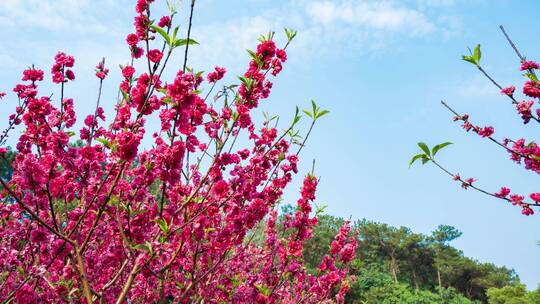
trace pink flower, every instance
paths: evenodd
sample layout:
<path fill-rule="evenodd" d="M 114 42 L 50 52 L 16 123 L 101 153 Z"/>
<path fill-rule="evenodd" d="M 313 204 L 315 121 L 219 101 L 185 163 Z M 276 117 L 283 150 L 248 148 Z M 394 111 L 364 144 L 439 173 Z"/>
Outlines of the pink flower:
<path fill-rule="evenodd" d="M 523 206 L 522 210 L 522 214 L 526 216 L 529 216 L 534 214 L 534 210 L 528 206 Z"/>
<path fill-rule="evenodd" d="M 474 126 L 469 122 L 465 120 L 464 121 L 463 125 L 462 123 L 462 128 L 466 130 L 468 132 L 472 129 L 473 129 Z"/>
<path fill-rule="evenodd" d="M 22 80 L 25 81 L 31 81 L 33 82 L 38 81 L 42 81 L 43 79 L 44 72 L 42 70 L 31 68 L 32 69 L 28 69 L 23 72 L 23 76 Z"/>
<path fill-rule="evenodd" d="M 464 189 L 468 189 L 468 187 L 472 185 L 472 183 L 476 181 L 477 180 L 473 178 L 469 178 L 462 182 L 461 188 L 462 187 Z"/>
<path fill-rule="evenodd" d="M 132 33 L 133 34 L 129 34 L 126 38 L 126 41 L 129 46 L 134 47 L 136 46 L 139 41 L 139 39 L 137 35 Z"/>
<path fill-rule="evenodd" d="M 171 25 L 171 20 L 170 16 L 164 16 L 159 20 L 158 25 L 158 26 L 163 28 L 166 27 L 170 27 Z"/>
<path fill-rule="evenodd" d="M 144 13 L 147 10 L 148 6 L 148 0 L 137 0 L 136 7 L 136 12 L 140 14 Z"/>
<path fill-rule="evenodd" d="M 75 80 L 75 75 L 73 71 L 69 69 L 67 70 L 66 70 L 65 74 L 67 79 L 72 81 Z"/>
<path fill-rule="evenodd" d="M 214 71 L 209 73 L 207 77 L 208 82 L 213 83 L 214 83 L 223 78 L 226 72 L 226 70 L 227 69 L 216 66 Z"/>
<path fill-rule="evenodd" d="M 537 203 L 539 203 L 540 201 L 540 193 L 532 193 L 531 195 L 530 193 L 530 198 L 536 202 Z"/>
<path fill-rule="evenodd" d="M 108 74 L 109 70 L 110 69 L 105 68 L 104 63 L 104 61 L 101 61 L 96 67 L 96 77 L 97 77 L 102 80 L 104 80 Z"/>
<path fill-rule="evenodd" d="M 39 229 L 32 230 L 31 234 L 30 232 L 30 239 L 32 242 L 36 242 L 40 243 L 41 242 L 45 242 L 47 239 L 47 234 L 44 229 L 41 228 Z"/>
<path fill-rule="evenodd" d="M 486 127 L 478 129 L 478 134 L 482 137 L 488 137 L 492 136 L 494 132 L 494 128 L 490 126 Z"/>
<path fill-rule="evenodd" d="M 508 96 L 512 96 L 515 90 L 515 87 L 514 86 L 510 86 L 501 90 L 501 94 L 508 95 Z"/>
<path fill-rule="evenodd" d="M 220 180 L 216 182 L 213 189 L 214 194 L 219 198 L 222 198 L 226 196 L 227 195 L 229 186 L 227 182 L 223 180 Z"/>
<path fill-rule="evenodd" d="M 136 46 L 132 48 L 132 56 L 136 59 L 137 59 L 141 58 L 144 54 L 144 50 L 142 48 L 138 47 L 136 47 Z"/>
<path fill-rule="evenodd" d="M 516 106 L 516 108 L 519 114 L 521 114 L 521 116 L 525 124 L 529 122 L 532 116 L 531 111 L 531 109 L 534 103 L 533 101 L 520 101 Z"/>
<path fill-rule="evenodd" d="M 279 48 L 276 52 L 276 56 L 281 62 L 285 62 L 287 59 L 287 55 L 285 51 L 286 50 L 280 49 Z"/>
<path fill-rule="evenodd" d="M 540 84 L 534 81 L 530 80 L 525 83 L 523 87 L 523 93 L 528 96 L 531 97 L 536 98 L 540 98 Z"/>
<path fill-rule="evenodd" d="M 128 131 L 119 134 L 116 139 L 118 143 L 118 155 L 122 160 L 131 161 L 136 157 L 140 140 L 139 136 L 138 136 L 132 132 Z"/>
<path fill-rule="evenodd" d="M 157 63 L 161 60 L 163 56 L 162 52 L 156 49 L 155 49 L 148 51 L 148 58 L 149 58 L 151 62 Z"/>
<path fill-rule="evenodd" d="M 348 243 L 341 249 L 340 254 L 340 260 L 346 263 L 350 262 L 355 256 L 355 244 L 349 243 Z"/>
<path fill-rule="evenodd" d="M 524 197 L 516 194 L 512 194 L 509 199 L 513 205 L 521 205 L 523 202 Z"/>
<path fill-rule="evenodd" d="M 66 54 L 62 52 L 58 52 L 56 56 L 55 57 L 55 61 L 57 65 L 69 67 L 73 67 L 75 62 L 75 61 L 74 57 Z"/>
<path fill-rule="evenodd" d="M 107 69 L 105 73 L 105 71 L 100 71 L 96 72 L 96 77 L 97 77 L 102 80 L 104 80 L 106 78 L 108 70 Z"/>
<path fill-rule="evenodd" d="M 523 61 L 521 64 L 520 70 L 522 71 L 526 70 L 539 69 L 539 64 L 533 61 Z"/>
<path fill-rule="evenodd" d="M 500 191 L 496 193 L 495 192 L 495 197 L 496 196 L 500 198 L 504 198 L 508 196 L 509 195 L 511 190 L 509 188 L 505 187 L 501 187 Z"/>
<path fill-rule="evenodd" d="M 134 74 L 135 72 L 135 68 L 132 66 L 129 65 L 122 68 L 122 74 L 126 79 L 130 79 Z"/>
<path fill-rule="evenodd" d="M 70 68 L 74 66 L 75 60 L 73 56 L 67 55 L 62 52 L 58 52 L 55 58 L 55 64 L 52 66 L 51 71 L 53 78 L 53 83 L 61 83 L 67 80 L 66 79 L 70 80 L 75 80 L 75 75 L 72 70 L 65 68 Z"/>

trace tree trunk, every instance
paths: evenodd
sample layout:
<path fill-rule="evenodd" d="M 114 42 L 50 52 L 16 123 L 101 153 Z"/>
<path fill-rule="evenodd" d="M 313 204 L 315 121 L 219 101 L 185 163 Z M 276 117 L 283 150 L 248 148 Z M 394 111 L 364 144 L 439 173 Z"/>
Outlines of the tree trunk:
<path fill-rule="evenodd" d="M 440 271 L 440 267 L 438 263 L 437 264 L 437 269 L 438 285 L 440 290 L 442 287 L 441 276 Z"/>
<path fill-rule="evenodd" d="M 392 255 L 391 259 L 391 263 L 390 266 L 393 278 L 395 283 L 398 283 L 397 274 L 397 264 L 395 259 Z"/>
<path fill-rule="evenodd" d="M 415 289 L 418 290 L 419 288 L 417 280 L 417 277 L 416 272 L 413 268 L 412 272 L 413 282 L 415 286 Z"/>

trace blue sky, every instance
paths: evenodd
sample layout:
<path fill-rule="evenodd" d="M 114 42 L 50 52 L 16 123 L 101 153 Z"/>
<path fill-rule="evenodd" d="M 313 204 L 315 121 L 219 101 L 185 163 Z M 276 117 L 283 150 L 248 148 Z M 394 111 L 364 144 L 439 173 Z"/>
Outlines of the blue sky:
<path fill-rule="evenodd" d="M 454 225 L 465 234 L 453 244 L 469 256 L 514 268 L 526 284 L 533 289 L 540 281 L 539 215 L 524 218 L 516 208 L 471 191 L 465 191 L 432 166 L 408 168 L 408 159 L 417 152 L 416 142 L 423 141 L 431 145 L 448 140 L 456 143 L 440 154 L 441 163 L 464 176 L 477 178 L 479 186 L 494 190 L 505 184 L 521 194 L 539 191 L 533 181 L 539 177 L 509 161 L 506 153 L 487 141 L 467 134 L 451 121 L 451 115 L 438 103 L 442 98 L 459 111 L 469 113 L 473 121 L 495 127 L 495 136 L 516 138 L 522 135 L 534 140 L 536 124 L 523 126 L 510 104 L 471 66 L 459 60 L 467 47 L 482 43 L 484 67 L 500 82 L 506 85 L 521 83 L 518 60 L 497 28 L 503 24 L 524 54 L 533 60 L 540 50 L 537 40 L 540 28 L 534 26 L 539 6 L 538 1 L 505 1 L 415 0 L 405 1 L 353 0 L 315 1 L 247 0 L 198 0 L 194 21 L 194 38 L 202 44 L 193 49 L 189 64 L 199 70 L 208 70 L 215 65 L 226 66 L 230 72 L 229 79 L 242 72 L 248 60 L 245 49 L 254 47 L 257 36 L 270 30 L 280 31 L 285 26 L 299 30 L 298 38 L 291 47 L 286 68 L 275 83 L 272 97 L 263 103 L 262 110 L 281 115 L 284 122 L 292 116 L 295 105 L 306 106 L 311 98 L 332 112 L 320 122 L 303 153 L 304 172 L 309 171 L 312 159 L 316 159 L 316 174 L 322 177 L 317 201 L 329 204 L 328 213 L 345 217 L 362 218 L 410 227 L 415 231 L 428 233 L 440 224 Z M 127 62 L 129 54 L 122 41 L 131 28 L 133 0 L 2 0 L 0 4 L 0 24 L 5 36 L 0 51 L 0 91 L 9 91 L 19 79 L 23 69 L 32 63 L 48 71 L 57 50 L 76 55 L 77 82 L 67 88 L 67 95 L 75 98 L 79 116 L 92 112 L 97 92 L 97 82 L 93 74 L 94 67 L 103 55 L 112 69 L 111 76 L 105 84 L 104 102 L 107 113 L 111 116 L 119 77 L 118 64 Z M 5 118 L 14 108 L 14 97 L 11 93 L 0 108 L 0 115 Z M 183 59 L 179 53 L 173 60 L 168 76 L 173 75 Z M 285 196 L 291 202 L 296 198 L 298 179 Z M 43 86 L 44 92 L 58 93 L 58 87 Z M 184 12 L 179 19 L 185 30 Z"/>

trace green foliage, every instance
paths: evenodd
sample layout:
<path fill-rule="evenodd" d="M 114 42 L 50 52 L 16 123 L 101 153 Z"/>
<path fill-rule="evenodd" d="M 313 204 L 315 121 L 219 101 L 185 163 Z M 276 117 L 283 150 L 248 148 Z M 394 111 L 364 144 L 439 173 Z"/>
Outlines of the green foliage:
<path fill-rule="evenodd" d="M 479 66 L 481 57 L 481 53 L 480 44 L 477 44 L 474 50 L 474 51 L 471 52 L 469 48 L 470 55 L 463 55 L 462 58 L 463 60 L 473 64 L 476 66 Z"/>
<path fill-rule="evenodd" d="M 444 245 L 448 242 L 450 242 L 458 238 L 462 235 L 462 232 L 461 232 L 454 227 L 453 226 L 443 225 L 439 225 L 436 230 L 432 232 L 432 234 L 431 238 L 436 242 L 442 245 Z"/>
<path fill-rule="evenodd" d="M 198 45 L 199 43 L 193 39 L 186 39 L 180 38 L 182 39 L 177 39 L 178 27 L 176 27 L 173 31 L 172 35 L 171 35 L 164 29 L 158 26 L 154 25 L 150 25 L 150 28 L 162 37 L 167 44 L 171 49 L 174 48 L 187 45 Z"/>
<path fill-rule="evenodd" d="M 428 146 L 424 143 L 420 141 L 417 145 L 419 146 L 424 153 L 420 153 L 416 155 L 411 159 L 409 163 L 409 167 L 411 167 L 416 161 L 420 159 L 422 162 L 422 164 L 426 164 L 429 161 L 434 161 L 434 158 L 437 153 L 442 149 L 447 146 L 453 144 L 450 142 L 446 142 L 436 145 L 430 150 Z"/>
<path fill-rule="evenodd" d="M 363 300 L 358 302 L 350 302 L 353 303 L 369 303 L 392 304 L 470 304 L 474 302 L 464 297 L 451 288 L 446 289 L 442 289 L 439 293 L 426 290 L 416 290 L 412 289 L 407 284 L 395 283 L 369 289 L 363 296 Z"/>
<path fill-rule="evenodd" d="M 516 284 L 514 285 L 505 286 L 501 288 L 491 288 L 487 290 L 488 300 L 488 304 L 536 304 L 540 303 L 540 286 L 537 290 L 528 292 L 524 284 Z"/>
<path fill-rule="evenodd" d="M 346 303 L 372 304 L 415 303 L 460 304 L 489 303 L 500 304 L 519 304 L 540 303 L 540 290 L 528 293 L 513 270 L 488 263 L 482 263 L 464 256 L 461 251 L 448 244 L 463 234 L 453 226 L 440 225 L 429 235 L 415 233 L 406 227 L 395 227 L 385 224 L 364 220 L 351 223 L 351 229 L 357 232 L 358 247 L 356 254 L 357 258 L 349 265 L 350 272 L 358 278 L 352 283 L 346 299 Z M 321 214 L 318 218 L 318 225 L 313 228 L 313 237 L 305 244 L 303 253 L 308 273 L 316 273 L 323 256 L 328 253 L 332 240 L 344 222 L 342 218 Z M 261 223 L 245 238 L 259 244 L 265 244 L 265 224 Z M 287 214 L 294 215 L 294 206 L 286 204 L 281 207 L 281 221 Z M 515 298 L 522 302 L 511 302 L 509 298 Z"/>
<path fill-rule="evenodd" d="M 446 143 L 442 143 L 437 145 L 432 148 L 432 156 L 434 157 L 437 153 L 438 151 L 447 146 L 453 144 L 450 142 L 444 142 Z"/>
<path fill-rule="evenodd" d="M 306 262 L 311 268 L 313 272 L 317 269 L 318 265 L 322 258 L 329 250 L 331 242 L 339 229 L 344 223 L 343 219 L 327 215 L 322 215 L 318 217 L 319 224 L 313 228 L 313 237 L 304 248 L 304 257 Z"/>
<path fill-rule="evenodd" d="M 487 263 L 482 263 L 464 256 L 462 252 L 448 244 L 463 234 L 453 226 L 441 225 L 429 235 L 415 233 L 406 227 L 396 227 L 365 220 L 352 223 L 352 229 L 358 232 L 358 241 L 357 258 L 351 265 L 351 271 L 358 278 L 352 285 L 347 297 L 347 303 L 445 303 L 452 304 L 487 303 L 487 290 L 491 288 L 500 288 L 520 282 L 513 270 Z M 308 241 L 304 249 L 304 256 L 309 272 L 316 272 L 321 259 L 330 247 L 333 237 L 343 223 L 343 219 L 327 215 L 320 215 L 318 224 L 313 231 L 313 238 Z M 290 207 L 283 211 L 288 213 L 293 211 Z"/>
<path fill-rule="evenodd" d="M 285 33 L 289 43 L 296 37 L 297 33 L 297 31 L 286 28 L 284 28 Z"/>
<path fill-rule="evenodd" d="M 314 120 L 314 121 L 326 115 L 330 112 L 329 110 L 325 110 L 318 107 L 314 100 L 311 100 L 312 106 L 312 111 L 304 110 L 303 111 L 306 115 Z"/>
<path fill-rule="evenodd" d="M 16 152 L 12 150 L 12 149 L 8 147 L 7 152 L 3 154 L 0 158 L 0 178 L 1 178 L 6 181 L 11 179 L 12 173 L 13 171 L 12 164 L 15 159 L 16 155 Z M 1 189 L 1 184 L 0 187 Z"/>

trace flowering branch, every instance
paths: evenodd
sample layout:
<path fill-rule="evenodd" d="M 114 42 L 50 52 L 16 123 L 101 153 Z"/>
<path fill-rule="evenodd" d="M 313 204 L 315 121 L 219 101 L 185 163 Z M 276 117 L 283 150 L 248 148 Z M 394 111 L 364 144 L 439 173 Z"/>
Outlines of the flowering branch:
<path fill-rule="evenodd" d="M 442 105 L 447 109 L 454 114 L 454 121 L 462 121 L 462 126 L 467 132 L 472 131 L 482 137 L 487 138 L 494 143 L 509 152 L 513 161 L 520 163 L 523 161 L 525 169 L 540 173 L 540 148 L 534 141 L 527 144 L 523 138 L 516 140 L 505 139 L 501 142 L 493 137 L 494 132 L 494 128 L 490 126 L 483 127 L 477 126 L 471 123 L 467 114 L 461 115 L 443 101 L 441 101 Z M 536 207 L 540 206 L 540 193 L 531 193 L 529 196 L 532 202 L 524 202 L 525 197 L 518 194 L 511 194 L 511 190 L 506 187 L 502 187 L 499 192 L 490 192 L 473 185 L 474 178 L 463 179 L 457 174 L 453 174 L 435 160 L 436 152 L 452 143 L 447 142 L 436 146 L 431 150 L 423 143 L 417 143 L 423 152 L 416 155 L 410 160 L 409 167 L 419 159 L 424 164 L 431 162 L 448 175 L 452 176 L 455 181 L 461 182 L 462 188 L 466 189 L 470 188 L 487 195 L 509 202 L 522 208 L 523 215 L 531 215 L 535 213 L 532 207 Z M 532 109 L 535 101 L 519 101 L 514 97 L 515 87 L 512 86 L 504 88 L 498 83 L 484 70 L 480 64 L 481 54 L 480 45 L 476 45 L 474 51 L 470 51 L 470 55 L 463 55 L 462 59 L 474 65 L 499 89 L 502 94 L 508 96 L 516 106 L 517 110 L 525 125 L 532 119 L 540 123 L 540 109 L 536 109 L 536 114 L 533 114 Z M 540 82 L 536 76 L 535 70 L 540 69 L 540 65 L 533 61 L 527 61 L 517 48 L 506 32 L 504 28 L 500 26 L 501 31 L 519 58 L 521 63 L 520 70 L 525 72 L 526 81 L 523 87 L 523 93 L 527 96 L 538 99 L 540 99 Z M 511 147 L 508 146 L 512 143 Z"/>
<path fill-rule="evenodd" d="M 209 103 L 208 98 L 227 70 L 218 66 L 206 76 L 187 67 L 188 53 L 197 42 L 190 36 L 195 1 L 191 0 L 187 38 L 177 37 L 179 29 L 171 24 L 178 8 L 169 2 L 169 14 L 154 21 L 151 17 L 152 0 L 137 0 L 134 32 L 125 37 L 132 57 L 130 64 L 121 66 L 122 81 L 119 86 L 119 97 L 110 126 L 104 126 L 105 114 L 101 106 L 103 82 L 109 74 L 104 58 L 96 67 L 95 74 L 99 81 L 96 108 L 85 120 L 78 136 L 86 145 L 74 145 L 70 142 L 77 133 L 72 130 L 76 120 L 73 99 L 64 97 L 64 86 L 76 78 L 72 70 L 76 59 L 60 51 L 51 70 L 53 82 L 61 85 L 61 104 L 56 108 L 47 96 L 39 97 L 37 82 L 43 81 L 43 71 L 32 67 L 23 72 L 23 83 L 15 87 L 20 106 L 10 120 L 8 131 L 16 125 L 23 124 L 23 130 L 18 140 L 12 180 L 0 182 L 5 189 L 0 207 L 4 226 L 0 233 L 0 272 L 10 273 L 1 283 L 0 300 L 30 303 L 57 299 L 61 302 L 145 303 L 162 302 L 166 300 L 194 302 L 212 301 L 251 303 L 285 302 L 318 303 L 332 299 L 342 304 L 350 277 L 346 265 L 352 258 L 356 244 L 346 228 L 341 231 L 319 274 L 308 274 L 303 264 L 302 247 L 318 220 L 310 214 L 317 181 L 312 175 L 305 178 L 295 216 L 287 221 L 284 233 L 275 233 L 276 208 L 286 187 L 298 172 L 298 157 L 314 129 L 315 121 L 328 113 L 312 102 L 312 110 L 304 112 L 313 119 L 303 140 L 296 129 L 301 117 L 297 108 L 292 124 L 281 134 L 277 131 L 278 119 L 274 126 L 267 122 L 258 127 L 252 120 L 253 111 L 269 96 L 273 85 L 271 79 L 279 75 L 287 58 L 286 49 L 297 33 L 286 28 L 287 44 L 280 50 L 273 40 L 275 32 L 260 37 L 256 50 L 249 51 L 249 65 L 237 84 L 226 86 Z M 173 52 L 184 46 L 184 65 L 170 81 L 163 79 L 164 71 Z M 252 243 L 252 229 L 267 219 L 275 224 L 268 226 L 266 246 Z M 143 149 L 147 120 L 157 116 L 162 128 L 152 136 L 153 146 Z M 139 72 L 135 68 L 138 59 L 148 67 Z M 188 155 L 197 156 L 197 162 L 191 166 Z M 4 144 L 7 131 L 0 138 L 0 143 Z M 297 151 L 291 151 L 294 144 L 299 144 Z M 200 95 L 209 86 L 206 96 Z"/>

